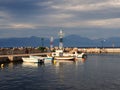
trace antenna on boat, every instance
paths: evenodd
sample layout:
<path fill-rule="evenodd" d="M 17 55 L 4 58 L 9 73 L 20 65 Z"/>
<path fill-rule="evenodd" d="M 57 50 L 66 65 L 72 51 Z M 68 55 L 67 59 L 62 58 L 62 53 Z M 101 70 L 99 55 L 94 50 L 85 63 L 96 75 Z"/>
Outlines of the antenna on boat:
<path fill-rule="evenodd" d="M 59 34 L 58 32 L 59 38 L 59 48 L 62 49 L 63 47 L 63 38 L 64 34 L 62 29 L 61 28 Z"/>

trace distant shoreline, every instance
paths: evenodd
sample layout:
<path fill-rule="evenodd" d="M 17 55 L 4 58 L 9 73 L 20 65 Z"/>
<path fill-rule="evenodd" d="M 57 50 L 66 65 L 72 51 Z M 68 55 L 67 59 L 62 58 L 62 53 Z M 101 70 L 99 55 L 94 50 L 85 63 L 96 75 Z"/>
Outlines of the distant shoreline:
<path fill-rule="evenodd" d="M 48 47 L 42 47 L 44 48 L 40 47 L 42 48 L 38 47 L 23 47 L 17 48 L 19 47 L 15 47 L 11 48 L 0 48 L 0 55 L 5 55 L 20 54 L 26 54 L 41 53 L 48 52 L 52 52 L 60 48 L 57 47 L 50 48 Z M 103 47 L 105 48 L 97 47 L 67 47 L 63 48 L 65 52 L 69 52 L 73 50 L 76 50 L 80 52 L 91 53 L 120 53 L 120 47 L 114 47 L 116 48 L 110 47 Z"/>

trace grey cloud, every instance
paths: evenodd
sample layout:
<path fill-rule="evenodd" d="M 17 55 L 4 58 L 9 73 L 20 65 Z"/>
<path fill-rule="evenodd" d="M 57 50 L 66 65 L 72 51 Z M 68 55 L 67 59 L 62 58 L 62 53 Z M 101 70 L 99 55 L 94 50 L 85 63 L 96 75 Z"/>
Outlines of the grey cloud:
<path fill-rule="evenodd" d="M 4 11 L 8 12 L 14 16 L 17 16 L 22 17 L 27 16 L 25 17 L 29 16 L 41 13 L 42 14 L 43 13 L 47 13 L 45 11 L 47 7 L 48 6 L 43 6 L 42 3 L 46 1 L 44 0 L 3 0 L 5 1 L 0 1 L 0 10 L 4 10 Z M 38 5 L 35 4 L 40 3 L 42 4 L 38 6 Z"/>
<path fill-rule="evenodd" d="M 102 35 L 98 35 L 97 32 L 99 31 L 105 37 L 109 37 L 105 35 L 104 31 L 107 33 L 108 31 L 108 25 L 115 25 L 119 23 L 120 13 L 120 7 L 118 3 L 116 7 L 113 3 L 116 1 L 108 0 L 0 0 L 0 31 L 1 37 L 12 37 L 12 33 L 15 32 L 16 32 L 16 37 L 21 35 L 25 36 L 24 32 L 32 32 L 27 36 L 31 36 L 34 32 L 34 35 L 38 35 L 40 34 L 45 36 L 45 34 L 48 36 L 53 35 L 53 33 L 57 33 L 60 28 L 62 27 L 68 35 L 73 33 L 81 35 L 85 34 L 88 37 L 92 38 L 93 35 L 96 35 L 93 37 L 99 37 Z M 112 26 L 109 28 L 109 32 L 112 33 L 106 35 L 111 35 L 116 29 L 116 32 L 118 32 L 117 28 L 118 29 L 120 25 L 119 25 L 112 27 Z M 95 24 L 97 21 L 98 25 Z M 104 20 L 108 20 L 106 21 L 104 23 Z M 107 23 L 110 21 L 110 24 Z M 102 30 L 101 32 L 98 30 Z M 36 28 L 31 28 L 33 27 L 35 27 Z M 48 32 L 50 33 L 45 33 Z M 3 30 L 4 28 L 4 32 Z"/>

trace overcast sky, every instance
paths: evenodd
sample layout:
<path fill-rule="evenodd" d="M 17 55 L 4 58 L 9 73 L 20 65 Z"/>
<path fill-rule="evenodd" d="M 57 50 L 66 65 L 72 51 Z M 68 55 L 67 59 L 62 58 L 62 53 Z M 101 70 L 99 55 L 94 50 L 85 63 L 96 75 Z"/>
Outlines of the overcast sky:
<path fill-rule="evenodd" d="M 93 39 L 100 38 L 119 37 L 120 37 L 120 0 L 0 0 L 0 38 L 19 37 L 28 37 L 32 36 L 45 37 L 49 37 L 53 36 L 54 37 L 58 37 L 58 31 L 62 28 L 66 36 L 73 34 L 79 35 L 83 37 L 87 37 Z"/>

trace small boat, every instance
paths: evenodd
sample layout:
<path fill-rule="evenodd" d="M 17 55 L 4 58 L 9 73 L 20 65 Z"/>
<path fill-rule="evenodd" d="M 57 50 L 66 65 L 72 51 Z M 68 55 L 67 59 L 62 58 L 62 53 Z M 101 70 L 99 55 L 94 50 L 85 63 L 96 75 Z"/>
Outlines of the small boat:
<path fill-rule="evenodd" d="M 48 56 L 44 58 L 44 63 L 52 63 L 53 57 Z"/>
<path fill-rule="evenodd" d="M 76 56 L 78 57 L 76 58 L 87 58 L 87 54 L 83 53 L 78 54 L 80 53 L 78 53 Z"/>
<path fill-rule="evenodd" d="M 52 63 L 53 57 L 47 56 L 48 57 L 35 56 L 30 55 L 29 58 L 23 58 L 22 57 L 23 61 L 29 62 L 41 62 L 48 63 Z M 28 61 L 28 59 L 29 59 L 29 60 Z M 42 61 L 40 61 L 40 60 L 41 60 Z"/>
<path fill-rule="evenodd" d="M 22 57 L 22 60 L 25 62 L 31 62 L 40 63 L 44 63 L 44 58 L 43 57 L 31 56 L 31 55 L 28 57 Z"/>

